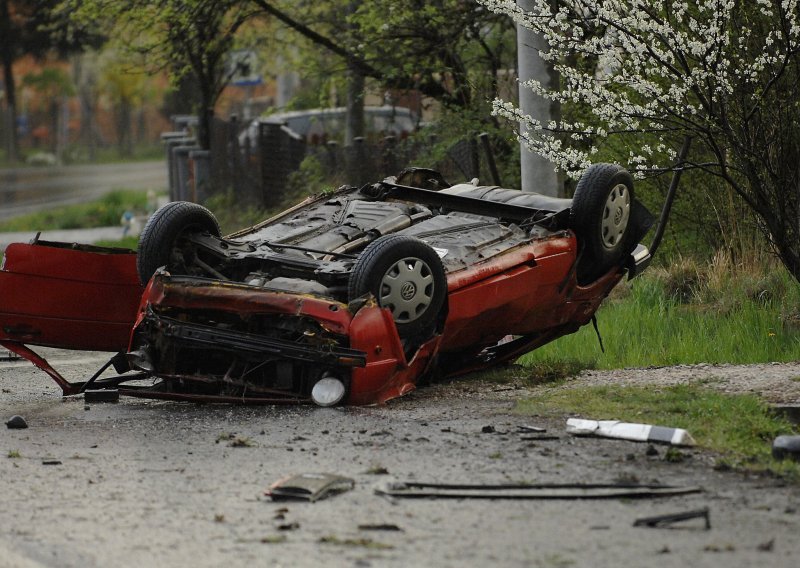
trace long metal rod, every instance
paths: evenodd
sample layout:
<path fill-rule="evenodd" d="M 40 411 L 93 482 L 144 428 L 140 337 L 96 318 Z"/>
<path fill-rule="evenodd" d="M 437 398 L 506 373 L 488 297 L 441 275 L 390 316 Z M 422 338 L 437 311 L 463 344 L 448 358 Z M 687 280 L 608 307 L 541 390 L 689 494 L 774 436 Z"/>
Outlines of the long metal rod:
<path fill-rule="evenodd" d="M 684 167 L 684 163 L 688 154 L 691 142 L 691 136 L 686 136 L 678 156 L 678 161 L 671 182 L 664 205 L 661 212 L 657 229 L 649 249 L 651 256 L 654 256 L 657 249 L 659 247 L 665 231 L 667 221 L 672 207 L 679 183 Z"/>

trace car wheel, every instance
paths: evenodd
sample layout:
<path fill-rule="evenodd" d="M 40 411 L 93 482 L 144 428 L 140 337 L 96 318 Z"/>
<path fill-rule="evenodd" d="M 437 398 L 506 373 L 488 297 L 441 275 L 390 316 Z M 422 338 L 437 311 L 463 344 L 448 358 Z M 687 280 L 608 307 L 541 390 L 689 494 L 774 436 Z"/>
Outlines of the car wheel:
<path fill-rule="evenodd" d="M 206 232 L 214 236 L 220 237 L 220 227 L 215 217 L 207 208 L 195 203 L 178 201 L 166 204 L 154 213 L 147 222 L 139 238 L 137 260 L 137 269 L 141 283 L 146 284 L 159 267 L 165 266 L 172 272 L 185 274 L 190 272 L 189 266 L 196 253 L 187 244 L 185 237 L 190 234 Z"/>
<path fill-rule="evenodd" d="M 570 215 L 570 226 L 574 230 L 583 249 L 577 270 L 578 282 L 584 284 L 598 277 L 620 262 L 623 256 L 632 246 L 633 233 L 630 223 L 634 197 L 632 176 L 621 166 L 603 163 L 590 166 L 584 173 L 578 182 L 572 203 Z"/>
<path fill-rule="evenodd" d="M 380 306 L 390 310 L 399 334 L 403 338 L 432 330 L 444 304 L 446 293 L 446 278 L 440 258 L 430 246 L 416 238 L 403 235 L 386 235 L 370 243 L 360 255 L 353 268 L 350 278 L 348 292 L 351 300 L 362 296 L 368 292 L 374 295 Z"/>

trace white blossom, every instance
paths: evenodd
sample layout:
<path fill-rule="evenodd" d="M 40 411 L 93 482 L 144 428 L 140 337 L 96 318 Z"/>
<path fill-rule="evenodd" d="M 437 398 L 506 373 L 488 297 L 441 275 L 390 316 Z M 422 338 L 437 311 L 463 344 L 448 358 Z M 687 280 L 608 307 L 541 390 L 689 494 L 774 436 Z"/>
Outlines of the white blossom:
<path fill-rule="evenodd" d="M 800 0 L 752 0 L 744 3 L 731 0 L 560 0 L 556 5 L 549 0 L 532 0 L 530 12 L 523 11 L 514 0 L 476 0 L 491 11 L 508 14 L 514 21 L 540 35 L 548 47 L 540 52 L 543 59 L 552 63 L 560 78 L 559 89 L 548 89 L 535 79 L 521 84 L 536 94 L 557 103 L 579 103 L 592 113 L 584 122 L 553 121 L 543 125 L 506 101 L 494 101 L 494 114 L 526 126 L 531 130 L 518 134 L 525 145 L 571 175 L 581 174 L 602 138 L 620 135 L 627 146 L 629 167 L 635 175 L 670 167 L 676 156 L 676 143 L 684 132 L 713 131 L 720 122 L 720 113 L 739 103 L 732 98 L 746 92 L 752 99 L 749 104 L 757 106 L 760 89 L 781 73 L 787 56 L 800 50 Z M 591 72 L 573 66 L 575 56 L 586 56 L 597 63 Z"/>

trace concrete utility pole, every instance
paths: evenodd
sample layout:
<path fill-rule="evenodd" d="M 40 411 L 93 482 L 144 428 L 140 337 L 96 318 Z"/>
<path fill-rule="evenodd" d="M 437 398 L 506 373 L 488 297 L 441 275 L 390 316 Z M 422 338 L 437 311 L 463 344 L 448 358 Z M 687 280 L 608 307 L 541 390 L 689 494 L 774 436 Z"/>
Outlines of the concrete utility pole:
<path fill-rule="evenodd" d="M 517 25 L 518 68 L 520 82 L 535 78 L 546 87 L 554 87 L 557 78 L 552 67 L 539 56 L 539 51 L 547 46 L 543 38 L 524 27 Z M 521 146 L 521 189 L 525 192 L 535 192 L 552 196 L 560 196 L 562 192 L 553 164 Z M 557 110 L 552 102 L 534 94 L 531 90 L 520 85 L 519 90 L 519 106 L 524 113 L 546 125 L 548 121 L 556 119 Z M 531 11 L 533 3 L 531 0 L 517 0 L 518 6 L 526 11 Z M 521 132 L 527 128 L 520 124 Z"/>

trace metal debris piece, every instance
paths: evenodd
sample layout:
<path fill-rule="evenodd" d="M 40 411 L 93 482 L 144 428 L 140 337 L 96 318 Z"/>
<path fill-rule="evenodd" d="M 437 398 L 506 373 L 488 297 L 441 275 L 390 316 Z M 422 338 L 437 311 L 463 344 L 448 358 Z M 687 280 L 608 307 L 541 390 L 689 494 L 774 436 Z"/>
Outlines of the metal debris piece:
<path fill-rule="evenodd" d="M 521 433 L 543 433 L 548 432 L 546 428 L 528 425 L 520 425 L 517 430 Z"/>
<path fill-rule="evenodd" d="M 417 498 L 459 498 L 496 499 L 600 499 L 657 497 L 690 494 L 702 491 L 700 487 L 679 487 L 656 484 L 502 484 L 495 485 L 485 484 L 449 484 L 406 482 L 389 482 L 378 485 L 375 489 L 376 494 L 394 497 Z"/>
<path fill-rule="evenodd" d="M 14 415 L 5 423 L 9 429 L 23 429 L 28 428 L 28 424 L 22 416 L 18 415 Z"/>
<path fill-rule="evenodd" d="M 674 445 L 692 446 L 696 443 L 690 434 L 684 429 L 622 422 L 613 420 L 589 420 L 572 418 L 567 420 L 567 432 L 576 435 L 590 435 L 636 441 L 668 443 Z"/>
<path fill-rule="evenodd" d="M 280 531 L 289 531 L 296 530 L 300 528 L 300 524 L 297 522 L 291 522 L 287 523 L 283 523 L 276 526 L 276 529 Z"/>
<path fill-rule="evenodd" d="M 47 459 L 49 460 L 44 460 L 42 461 L 42 465 L 62 465 L 62 463 L 60 460 L 52 459 Z"/>
<path fill-rule="evenodd" d="M 295 499 L 306 500 L 312 502 L 326 497 L 331 494 L 345 491 L 354 488 L 354 480 L 343 476 L 328 474 L 305 473 L 288 477 L 273 484 L 265 493 L 274 500 Z"/>
<path fill-rule="evenodd" d="M 782 435 L 775 438 L 772 447 L 772 455 L 775 459 L 782 460 L 788 458 L 796 461 L 800 461 L 800 435 Z"/>
<path fill-rule="evenodd" d="M 698 518 L 705 519 L 705 529 L 710 530 L 711 526 L 708 506 L 704 508 L 685 512 L 653 516 L 641 518 L 636 520 L 633 525 L 635 527 L 647 526 L 648 527 L 659 527 L 671 525 L 677 522 Z"/>
<path fill-rule="evenodd" d="M 119 401 L 119 389 L 97 389 L 95 390 L 88 390 L 84 391 L 84 399 L 86 403 L 107 402 L 115 403 Z"/>
<path fill-rule="evenodd" d="M 401 532 L 404 530 L 395 524 L 383 523 L 378 524 L 362 524 L 358 525 L 358 530 L 373 531 L 397 531 Z"/>

